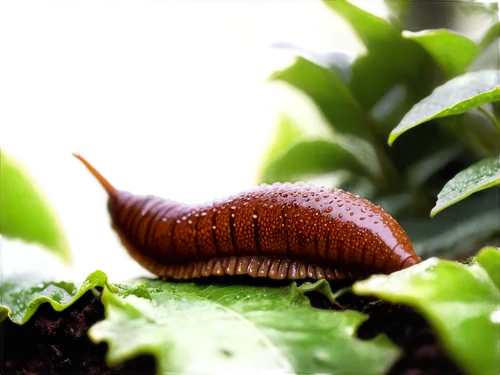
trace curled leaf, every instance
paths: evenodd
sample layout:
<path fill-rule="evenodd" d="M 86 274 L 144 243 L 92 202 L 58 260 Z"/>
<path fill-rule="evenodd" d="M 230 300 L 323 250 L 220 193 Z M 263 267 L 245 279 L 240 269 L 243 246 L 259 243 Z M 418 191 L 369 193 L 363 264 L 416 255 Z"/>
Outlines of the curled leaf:
<path fill-rule="evenodd" d="M 409 305 L 419 311 L 433 327 L 446 351 L 465 372 L 480 374 L 497 374 L 500 370 L 498 358 L 500 345 L 500 296 L 498 274 L 500 267 L 500 250 L 490 247 L 482 250 L 477 257 L 477 262 L 469 266 L 433 258 L 414 266 L 387 276 L 377 275 L 353 284 L 353 290 L 356 294 L 377 296 L 393 303 Z"/>
<path fill-rule="evenodd" d="M 14 323 L 21 324 L 26 323 L 42 303 L 49 303 L 55 311 L 61 311 L 70 306 L 86 292 L 98 286 L 102 287 L 107 284 L 107 277 L 103 272 L 98 270 L 89 275 L 85 281 L 78 287 L 74 283 L 61 281 L 38 282 L 34 284 L 27 282 L 25 278 L 21 279 L 1 280 L 0 289 L 1 302 L 0 305 L 0 322 L 8 316 Z"/>

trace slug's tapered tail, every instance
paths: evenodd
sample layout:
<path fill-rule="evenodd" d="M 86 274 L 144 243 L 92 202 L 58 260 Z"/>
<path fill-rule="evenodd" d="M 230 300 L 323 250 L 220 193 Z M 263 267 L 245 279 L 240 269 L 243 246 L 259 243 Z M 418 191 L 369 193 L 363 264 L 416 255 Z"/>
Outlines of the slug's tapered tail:
<path fill-rule="evenodd" d="M 116 195 L 117 191 L 92 165 L 83 157 L 79 154 L 77 153 L 73 153 L 73 157 L 74 156 L 82 162 L 87 168 L 97 179 L 107 192 L 110 196 L 112 196 Z"/>

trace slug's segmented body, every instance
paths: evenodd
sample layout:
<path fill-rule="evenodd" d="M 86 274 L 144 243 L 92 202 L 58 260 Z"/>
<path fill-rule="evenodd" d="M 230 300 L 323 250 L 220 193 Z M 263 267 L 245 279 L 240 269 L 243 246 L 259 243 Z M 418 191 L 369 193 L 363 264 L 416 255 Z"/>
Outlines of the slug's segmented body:
<path fill-rule="evenodd" d="M 167 278 L 186 279 L 212 275 L 222 275 L 247 274 L 254 277 L 268 277 L 274 279 L 324 279 L 360 278 L 375 273 L 389 273 L 408 267 L 422 261 L 414 252 L 410 240 L 396 221 L 379 207 L 366 200 L 339 189 L 334 189 L 301 184 L 284 184 L 264 185 L 224 200 L 204 205 L 190 206 L 152 196 L 135 196 L 130 193 L 116 190 L 81 156 L 75 154 L 99 180 L 109 194 L 108 208 L 112 219 L 112 225 L 133 258 L 152 273 Z"/>

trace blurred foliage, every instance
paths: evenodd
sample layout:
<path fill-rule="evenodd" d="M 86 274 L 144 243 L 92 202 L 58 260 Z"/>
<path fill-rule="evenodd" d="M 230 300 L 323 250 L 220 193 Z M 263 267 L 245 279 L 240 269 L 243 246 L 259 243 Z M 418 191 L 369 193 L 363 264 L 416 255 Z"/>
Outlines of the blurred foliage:
<path fill-rule="evenodd" d="M 0 154 L 0 234 L 8 238 L 14 238 L 39 244 L 60 258 L 67 263 L 71 263 L 71 251 L 63 228 L 58 216 L 41 188 L 22 163 L 3 149 Z"/>
<path fill-rule="evenodd" d="M 426 3 L 407 1 L 386 1 L 390 13 L 386 21 L 346 1 L 325 1 L 326 7 L 343 17 L 366 46 L 367 53 L 356 57 L 344 52 L 321 53 L 304 46 L 280 43 L 275 45 L 297 56 L 292 66 L 273 74 L 272 80 L 283 82 L 306 95 L 312 100 L 324 121 L 322 135 L 312 134 L 307 130 L 315 119 L 305 124 L 289 114 L 283 115 L 275 140 L 262 166 L 260 180 L 267 183 L 316 179 L 329 174 L 343 172 L 334 187 L 352 191 L 381 205 L 402 223 L 420 255 L 454 257 L 473 252 L 475 246 L 494 239 L 499 230 L 498 186 L 500 182 L 500 130 L 499 109 L 500 93 L 498 5 L 463 2 Z M 481 33 L 465 33 L 457 24 L 465 15 L 480 22 Z M 436 214 L 446 208 L 445 212 L 431 219 L 429 213 Z M 493 192 L 481 191 L 491 187 Z M 473 193 L 473 197 L 460 202 Z"/>

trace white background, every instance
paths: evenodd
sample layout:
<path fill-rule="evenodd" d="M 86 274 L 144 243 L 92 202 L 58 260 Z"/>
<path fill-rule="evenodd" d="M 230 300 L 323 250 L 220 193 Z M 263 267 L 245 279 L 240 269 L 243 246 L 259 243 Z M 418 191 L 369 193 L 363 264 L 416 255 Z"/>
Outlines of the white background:
<path fill-rule="evenodd" d="M 208 201 L 254 186 L 261 158 L 269 142 L 279 114 L 287 107 L 305 105 L 306 101 L 279 85 L 265 82 L 272 72 L 291 63 L 291 54 L 269 48 L 272 42 L 292 42 L 320 52 L 346 48 L 355 53 L 363 52 L 363 47 L 343 21 L 322 3 L 311 0 L 275 1 L 211 1 L 3 0 L 0 7 L 0 145 L 23 161 L 41 185 L 60 215 L 72 248 L 74 265 L 63 274 L 58 262 L 40 253 L 34 246 L 17 241 L 2 240 L 2 267 L 5 272 L 21 272 L 29 267 L 63 277 L 78 279 L 97 269 L 106 271 L 113 280 L 148 274 L 130 259 L 109 226 L 105 193 L 95 180 L 70 153 L 76 151 L 82 154 L 118 188 L 140 194 L 153 194 L 188 203 Z M 375 4 L 375 12 L 384 12 L 379 2 L 363 2 L 364 7 Z"/>

